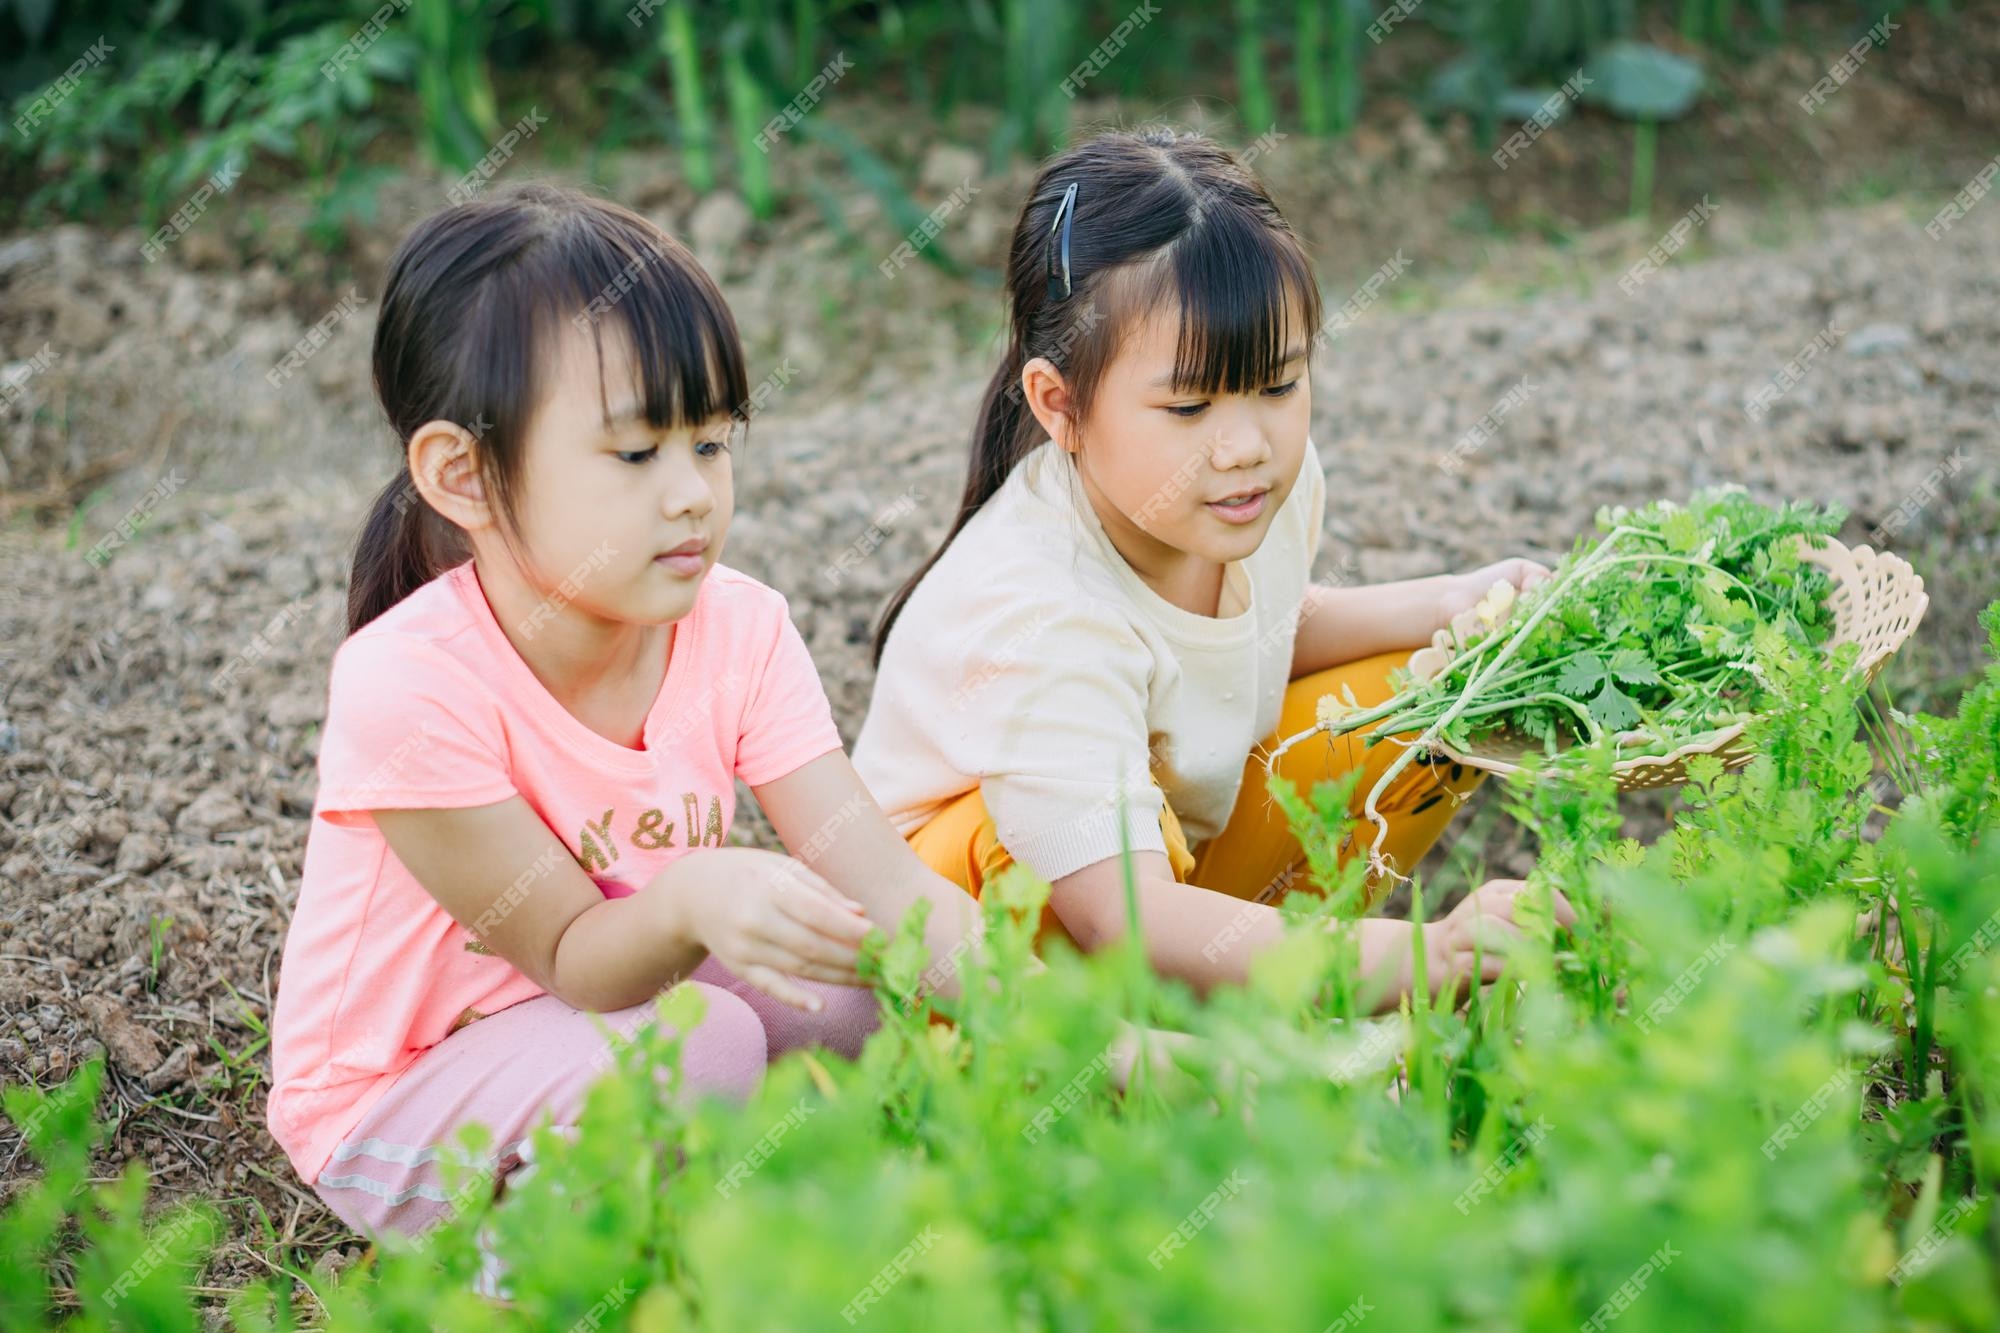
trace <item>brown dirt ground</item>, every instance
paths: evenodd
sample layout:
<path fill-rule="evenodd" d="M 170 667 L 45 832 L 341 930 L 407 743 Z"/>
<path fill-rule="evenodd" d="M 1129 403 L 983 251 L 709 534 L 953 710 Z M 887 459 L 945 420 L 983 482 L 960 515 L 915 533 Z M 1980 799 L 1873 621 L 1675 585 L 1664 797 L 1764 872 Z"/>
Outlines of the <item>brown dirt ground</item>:
<path fill-rule="evenodd" d="M 261 374 L 346 289 L 372 294 L 400 228 L 444 202 L 438 182 L 413 176 L 391 187 L 383 222 L 341 264 L 286 245 L 298 221 L 273 197 L 190 233 L 157 265 L 140 262 L 139 233 L 68 226 L 0 241 L 0 360 L 27 361 L 46 341 L 63 354 L 0 421 L 0 906 L 0 1079 L 53 1084 L 102 1049 L 111 1065 L 103 1175 L 144 1161 L 166 1200 L 198 1195 L 224 1208 L 230 1237 L 206 1281 L 225 1288 L 284 1264 L 341 1266 L 353 1241 L 295 1181 L 262 1127 L 263 1031 L 309 821 L 327 664 L 338 638 L 349 541 L 394 449 L 367 396 L 368 305 L 280 390 Z M 1511 553 L 1557 556 L 1603 503 L 1638 503 L 1716 482 L 1847 506 L 1853 543 L 1944 471 L 1935 496 L 1893 541 L 1931 581 L 1931 618 L 1888 677 L 1900 703 L 1942 710 L 1979 658 L 1972 617 L 2000 591 L 2000 204 L 1988 202 L 1936 241 L 1921 227 L 1992 152 L 2000 22 L 1967 20 L 1950 38 L 1916 28 L 1879 79 L 1857 79 L 1808 125 L 1789 103 L 1826 62 L 1791 49 L 1727 73 L 1719 110 L 1668 134 L 1653 220 L 1621 222 L 1627 127 L 1586 119 L 1557 126 L 1503 179 L 1459 125 L 1435 131 L 1389 97 L 1346 142 L 1284 142 L 1259 167 L 1316 250 L 1336 304 L 1399 246 L 1414 265 L 1317 366 L 1313 428 L 1330 481 L 1323 575 L 1351 559 L 1370 582 L 1463 567 Z M 850 740 L 868 701 L 867 629 L 885 597 L 940 536 L 960 488 L 968 424 L 994 355 L 991 288 L 919 265 L 886 282 L 875 268 L 897 239 L 865 196 L 845 205 L 846 243 L 807 205 L 759 225 L 726 200 L 695 201 L 657 155 L 619 158 L 601 183 L 692 240 L 721 277 L 762 366 L 795 370 L 738 464 L 740 500 L 726 559 L 787 593 Z M 923 137 L 879 113 L 873 143 L 921 173 L 929 199 L 974 176 L 982 191 L 944 238 L 974 264 L 994 264 L 1027 175 Z M 1525 867 L 1532 853 L 1485 797 L 1430 869 L 1448 880 Z M 1722 206 L 1691 246 L 1629 298 L 1614 279 L 1704 191 Z M 1843 339 L 1760 424 L 1741 403 L 1830 323 Z M 1524 377 L 1533 392 L 1457 478 L 1436 466 L 1443 452 Z M 182 480 L 101 570 L 82 554 L 170 473 Z M 921 503 L 837 583 L 830 562 L 912 487 Z M 26 1178 L 17 1138 L 0 1130 L 0 1196 Z M 1659 800 L 1634 805 L 1635 828 L 1667 817 Z M 749 804 L 738 836 L 769 843 Z M 957 142 L 984 142 L 969 111 Z"/>

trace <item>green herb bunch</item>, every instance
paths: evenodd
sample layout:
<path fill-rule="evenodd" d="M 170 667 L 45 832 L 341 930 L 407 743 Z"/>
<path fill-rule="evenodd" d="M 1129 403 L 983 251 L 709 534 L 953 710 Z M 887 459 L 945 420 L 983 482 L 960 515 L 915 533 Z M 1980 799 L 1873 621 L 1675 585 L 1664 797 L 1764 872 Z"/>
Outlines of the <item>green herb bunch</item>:
<path fill-rule="evenodd" d="M 1637 510 L 1608 506 L 1596 514 L 1597 537 L 1581 537 L 1550 578 L 1514 598 L 1511 585 L 1500 585 L 1456 627 L 1460 651 L 1435 677 L 1420 681 L 1406 668 L 1394 674 L 1395 696 L 1371 709 L 1332 696 L 1322 701 L 1316 731 L 1335 737 L 1366 730 L 1369 745 L 1394 735 L 1405 749 L 1366 796 L 1365 810 L 1379 831 L 1387 828 L 1374 803 L 1408 764 L 1438 745 L 1464 750 L 1507 734 L 1540 741 L 1546 755 L 1568 745 L 1610 745 L 1618 758 L 1664 753 L 1687 740 L 1754 716 L 1764 693 L 1754 647 L 1761 626 L 1800 646 L 1820 647 L 1830 636 L 1833 617 L 1824 600 L 1832 580 L 1823 569 L 1801 558 L 1801 545 L 1837 532 L 1845 511 L 1795 502 L 1765 506 L 1737 487 L 1699 491 L 1685 507 L 1663 499 Z"/>

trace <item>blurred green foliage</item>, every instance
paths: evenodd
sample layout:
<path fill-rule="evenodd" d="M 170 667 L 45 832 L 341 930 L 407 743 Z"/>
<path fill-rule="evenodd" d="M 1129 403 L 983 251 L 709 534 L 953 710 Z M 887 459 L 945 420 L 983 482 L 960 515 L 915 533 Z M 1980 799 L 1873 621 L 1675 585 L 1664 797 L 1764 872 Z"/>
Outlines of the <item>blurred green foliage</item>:
<path fill-rule="evenodd" d="M 1234 106 L 1247 138 L 1277 126 L 1309 135 L 1341 134 L 1361 114 L 1371 62 L 1388 43 L 1422 42 L 1430 107 L 1470 111 L 1489 137 L 1501 119 L 1528 116 L 1573 70 L 1588 66 L 1594 86 L 1585 100 L 1640 123 L 1634 154 L 1651 175 L 1650 125 L 1691 108 L 1704 85 L 1697 52 L 1736 51 L 1781 37 L 1784 0 L 1390 0 L 1245 1 L 1169 12 L 1132 0 L 342 0 L 156 0 L 147 8 L 105 0 L 0 0 L 0 99 L 8 121 L 0 161 L 25 222 L 133 214 L 152 227 L 219 171 L 278 167 L 315 205 L 315 233 L 332 242 L 348 220 L 368 217 L 373 181 L 387 169 L 376 142 L 399 129 L 444 173 L 465 173 L 486 155 L 525 107 L 501 108 L 501 88 L 523 101 L 555 61 L 590 72 L 596 148 L 653 140 L 675 146 L 698 192 L 728 178 L 761 217 L 777 207 L 771 160 L 833 91 L 822 72 L 843 57 L 870 91 L 939 118 L 963 100 L 999 109 L 992 154 L 1042 154 L 1064 137 L 1075 97 L 1222 98 Z M 899 214 L 912 202 L 893 176 L 871 184 Z M 1635 39 L 1642 29 L 1682 43 L 1679 56 Z M 1826 1 L 1822 14 L 1843 23 L 1850 7 Z"/>

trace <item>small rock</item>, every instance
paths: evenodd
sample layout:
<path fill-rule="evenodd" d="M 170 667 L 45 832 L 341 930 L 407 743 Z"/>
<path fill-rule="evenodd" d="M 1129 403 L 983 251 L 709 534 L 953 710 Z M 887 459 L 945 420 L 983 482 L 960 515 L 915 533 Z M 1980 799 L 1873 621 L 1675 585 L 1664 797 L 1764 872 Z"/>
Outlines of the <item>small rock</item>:
<path fill-rule="evenodd" d="M 47 263 L 50 257 L 50 249 L 46 242 L 30 234 L 0 246 L 0 277 L 5 277 L 19 269 L 37 267 Z"/>
<path fill-rule="evenodd" d="M 240 252 L 219 226 L 194 228 L 182 237 L 174 257 L 183 267 L 200 270 L 220 270 L 239 260 Z"/>
<path fill-rule="evenodd" d="M 114 808 L 105 811 L 97 817 L 93 828 L 91 840 L 93 845 L 101 845 L 109 851 L 118 848 L 131 829 L 129 818 L 122 810 Z"/>
<path fill-rule="evenodd" d="M 238 830 L 248 827 L 251 821 L 248 811 L 227 787 L 217 786 L 203 792 L 178 815 L 175 824 L 176 831 L 206 838 L 222 832 Z"/>
<path fill-rule="evenodd" d="M 123 1005 L 114 998 L 103 995 L 87 995 L 79 1002 L 115 1065 L 130 1076 L 143 1078 L 162 1064 L 163 1055 L 158 1040 L 150 1031 L 133 1020 Z"/>
<path fill-rule="evenodd" d="M 1915 343 L 1916 335 L 1908 326 L 1894 323 L 1878 322 L 1864 325 L 1848 336 L 1843 345 L 1846 354 L 1858 357 L 1865 357 L 1907 349 Z"/>
<path fill-rule="evenodd" d="M 314 386 L 325 396 L 336 397 L 360 381 L 356 363 L 352 357 L 337 353 L 319 358 L 310 363 L 309 373 Z"/>
<path fill-rule="evenodd" d="M 271 588 L 288 599 L 300 598 L 314 589 L 315 581 L 309 561 L 300 555 L 292 554 L 275 557 L 266 565 L 265 578 Z"/>
<path fill-rule="evenodd" d="M 1892 448 L 1906 441 L 1907 433 L 1900 409 L 1885 405 L 1855 405 L 1842 410 L 1831 432 L 1830 442 L 1838 448 L 1859 450 L 1876 441 Z"/>
<path fill-rule="evenodd" d="M 304 818 L 311 815 L 315 803 L 317 782 L 315 769 L 308 767 L 303 775 L 297 779 L 281 786 L 279 800 L 281 813 L 291 817 Z"/>
<path fill-rule="evenodd" d="M 160 319 L 160 327 L 168 336 L 180 337 L 192 330 L 200 321 L 204 311 L 205 299 L 201 284 L 189 274 L 181 273 L 174 276 Z"/>
<path fill-rule="evenodd" d="M 247 369 L 255 367 L 250 378 L 262 385 L 264 370 L 276 364 L 292 350 L 299 337 L 298 328 L 288 321 L 273 317 L 254 317 L 241 322 L 234 337 L 229 363 Z"/>
<path fill-rule="evenodd" d="M 245 300 L 249 306 L 259 309 L 268 309 L 276 306 L 286 293 L 283 279 L 276 267 L 268 261 L 259 261 L 250 268 L 245 279 Z"/>
<path fill-rule="evenodd" d="M 114 868 L 118 872 L 140 874 L 150 873 L 165 861 L 167 852 L 164 842 L 157 836 L 144 832 L 133 832 L 126 835 L 118 845 Z"/>
<path fill-rule="evenodd" d="M 1949 300 L 1941 294 L 1933 294 L 1924 307 L 1919 319 L 1919 329 L 1925 338 L 1940 339 L 1949 334 L 1953 326 L 1953 310 Z"/>
<path fill-rule="evenodd" d="M 975 152 L 960 146 L 940 143 L 932 145 L 925 155 L 920 171 L 920 183 L 928 191 L 944 196 L 962 188 L 969 178 L 976 187 L 981 170 L 981 160 Z"/>
<path fill-rule="evenodd" d="M 1557 316 L 1547 322 L 1536 342 L 1536 350 L 1563 361 L 1571 360 L 1596 344 L 1598 339 L 1588 320 L 1579 317 Z"/>
<path fill-rule="evenodd" d="M 1422 115 L 1413 113 L 1404 118 L 1399 128 L 1398 136 L 1408 156 L 1408 163 L 1412 171 L 1419 176 L 1435 175 L 1450 164 L 1450 155 L 1444 143 L 1431 128 Z"/>
<path fill-rule="evenodd" d="M 748 235 L 753 221 L 750 211 L 741 199 L 731 192 L 719 190 L 704 197 L 695 207 L 689 219 L 688 229 L 691 246 L 706 264 L 726 259 L 737 252 Z"/>
<path fill-rule="evenodd" d="M 178 1046 L 162 1061 L 145 1075 L 143 1081 L 149 1092 L 158 1093 L 185 1080 L 190 1072 L 195 1048 L 191 1043 Z"/>
<path fill-rule="evenodd" d="M 1622 494 L 1634 492 L 1653 485 L 1653 471 L 1641 463 L 1618 456 L 1605 456 L 1589 469 L 1592 482 Z"/>
<path fill-rule="evenodd" d="M 684 178 L 671 161 L 658 154 L 635 155 L 622 164 L 618 198 L 632 207 L 651 216 L 658 206 L 686 192 Z M 666 230 L 673 232 L 675 228 L 670 210 L 659 209 L 664 216 L 653 218 Z"/>
<path fill-rule="evenodd" d="M 282 729 L 298 728 L 322 720 L 325 709 L 324 699 L 318 694 L 299 689 L 273 696 L 266 707 L 266 716 L 271 724 Z"/>
<path fill-rule="evenodd" d="M 322 1252 L 314 1261 L 312 1269 L 314 1275 L 323 1282 L 331 1282 L 348 1266 L 340 1251 L 328 1250 Z"/>
<path fill-rule="evenodd" d="M 73 349 L 78 352 L 93 352 L 103 347 L 112 331 L 110 322 L 91 301 L 72 300 L 63 302 L 57 307 L 52 336 L 53 340 L 67 351 Z"/>
<path fill-rule="evenodd" d="M 94 229 L 81 223 L 71 223 L 55 227 L 48 235 L 56 264 L 64 268 L 79 271 L 93 269 L 98 259 L 101 242 L 99 233 Z"/>
<path fill-rule="evenodd" d="M 1365 123 L 1355 126 L 1348 136 L 1348 143 L 1355 161 L 1365 167 L 1372 168 L 1387 160 L 1394 146 L 1393 142 L 1383 131 L 1372 124 Z"/>

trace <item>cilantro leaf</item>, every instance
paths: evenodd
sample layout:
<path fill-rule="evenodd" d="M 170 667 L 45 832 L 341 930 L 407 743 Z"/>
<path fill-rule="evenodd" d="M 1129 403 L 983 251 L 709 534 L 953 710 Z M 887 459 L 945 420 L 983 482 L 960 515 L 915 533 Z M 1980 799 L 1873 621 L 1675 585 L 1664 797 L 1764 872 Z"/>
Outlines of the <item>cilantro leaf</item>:
<path fill-rule="evenodd" d="M 1579 655 L 1564 665 L 1555 681 L 1556 688 L 1566 694 L 1578 697 L 1584 696 L 1608 680 L 1605 664 L 1595 653 L 1586 652 Z"/>
<path fill-rule="evenodd" d="M 1672 551 L 1678 554 L 1692 553 L 1701 542 L 1700 524 L 1695 514 L 1687 509 L 1677 509 L 1668 513 L 1660 526 L 1660 530 L 1667 540 Z"/>
<path fill-rule="evenodd" d="M 1612 655 L 1609 664 L 1610 673 L 1624 683 L 1630 685 L 1657 685 L 1663 682 L 1655 663 L 1643 652 L 1634 648 L 1622 648 Z"/>
<path fill-rule="evenodd" d="M 1617 687 L 1616 683 L 1607 680 L 1603 688 L 1588 704 L 1591 715 L 1608 730 L 1623 730 L 1637 725 L 1641 719 L 1641 713 L 1635 701 Z"/>

